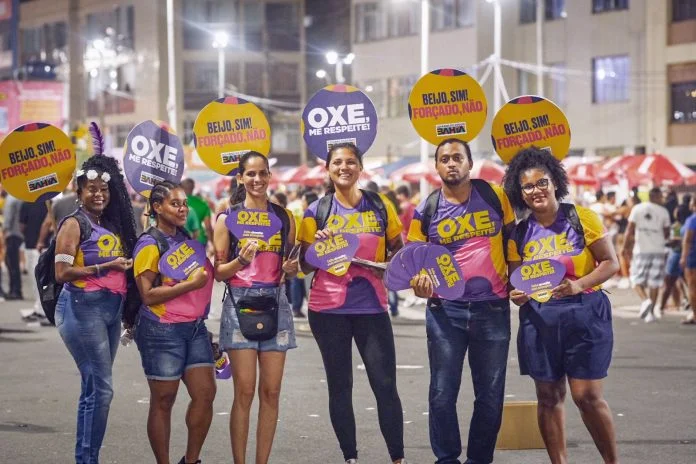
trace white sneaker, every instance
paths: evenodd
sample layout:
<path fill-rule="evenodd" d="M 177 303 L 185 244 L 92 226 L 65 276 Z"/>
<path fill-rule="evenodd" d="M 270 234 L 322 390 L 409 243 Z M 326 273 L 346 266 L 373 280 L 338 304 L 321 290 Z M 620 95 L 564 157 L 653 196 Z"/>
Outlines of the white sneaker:
<path fill-rule="evenodd" d="M 657 319 L 652 312 L 648 312 L 644 319 L 644 322 L 647 323 L 653 322 L 657 321 Z"/>
<path fill-rule="evenodd" d="M 648 299 L 646 300 L 645 300 L 641 303 L 639 313 L 639 317 L 642 319 L 646 318 L 647 315 L 652 312 L 651 310 L 654 305 L 653 301 L 649 299 Z"/>
<path fill-rule="evenodd" d="M 663 316 L 662 311 L 662 309 L 655 306 L 652 312 L 652 313 L 656 321 L 657 320 L 661 320 Z"/>
<path fill-rule="evenodd" d="M 620 279 L 617 285 L 617 288 L 620 289 L 629 289 L 631 285 L 630 282 L 631 281 L 627 278 L 625 277 L 621 279 Z"/>
<path fill-rule="evenodd" d="M 358 460 L 356 459 L 350 459 L 345 461 L 346 464 L 358 464 Z"/>

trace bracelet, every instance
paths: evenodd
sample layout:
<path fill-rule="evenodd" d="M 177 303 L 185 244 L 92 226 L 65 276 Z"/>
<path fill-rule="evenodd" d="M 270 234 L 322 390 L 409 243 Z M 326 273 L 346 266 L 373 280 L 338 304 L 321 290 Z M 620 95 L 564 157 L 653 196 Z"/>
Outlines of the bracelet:
<path fill-rule="evenodd" d="M 96 268 L 96 270 L 95 274 L 99 274 L 100 272 L 100 268 L 99 264 L 95 264 Z"/>
<path fill-rule="evenodd" d="M 240 264 L 244 267 L 248 266 L 250 263 L 251 262 L 246 260 L 240 256 L 237 256 L 237 259 Z"/>

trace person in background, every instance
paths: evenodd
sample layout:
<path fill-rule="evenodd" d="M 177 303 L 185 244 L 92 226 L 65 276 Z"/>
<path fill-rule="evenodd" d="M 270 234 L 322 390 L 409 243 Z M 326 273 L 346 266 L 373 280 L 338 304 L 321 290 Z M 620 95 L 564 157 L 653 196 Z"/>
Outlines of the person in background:
<path fill-rule="evenodd" d="M 208 202 L 199 195 L 194 195 L 195 181 L 189 177 L 181 182 L 181 186 L 187 194 L 190 215 L 191 211 L 195 212 L 195 217 L 198 223 L 197 232 L 194 236 L 189 229 L 189 233 L 203 245 L 207 246 L 208 242 L 212 240 L 213 232 L 211 221 L 211 210 Z M 194 226 L 187 223 L 187 231 L 189 226 L 192 227 Z"/>
<path fill-rule="evenodd" d="M 40 254 L 37 248 L 38 239 L 41 227 L 47 216 L 47 207 L 45 202 L 41 201 L 32 203 L 22 203 L 20 211 L 20 228 L 25 240 L 25 254 L 27 261 L 27 267 L 29 279 L 33 291 L 34 303 L 29 314 L 23 318 L 25 320 L 44 319 L 45 315 L 41 305 L 40 298 L 34 272 Z"/>
<path fill-rule="evenodd" d="M 398 200 L 401 213 L 400 215 L 400 219 L 403 225 L 402 238 L 406 244 L 408 232 L 416 207 L 411 200 L 411 193 L 410 188 L 406 185 L 400 185 L 395 191 L 397 200 Z"/>
<path fill-rule="evenodd" d="M 186 280 L 176 280 L 163 276 L 159 266 L 160 255 L 154 233 L 159 233 L 173 250 L 189 238 L 181 230 L 186 221 L 188 209 L 186 194 L 182 188 L 170 182 L 162 182 L 154 185 L 149 198 L 149 211 L 157 230 L 140 236 L 134 250 L 134 273 L 142 301 L 136 324 L 135 338 L 150 391 L 150 400 L 147 427 L 149 441 L 158 464 L 169 464 L 170 446 L 171 414 L 180 384 L 184 384 L 191 398 L 185 419 L 188 430 L 185 455 L 178 464 L 200 463 L 199 456 L 213 418 L 213 402 L 216 392 L 213 352 L 205 322 L 210 306 L 213 284 L 213 267 L 207 259 L 202 267 L 193 271 Z"/>
<path fill-rule="evenodd" d="M 144 200 L 143 196 L 136 193 L 131 196 L 131 202 L 133 210 L 135 220 L 136 228 L 136 233 L 139 237 L 148 226 L 148 218 L 146 214 L 146 210 L 147 204 Z"/>
<path fill-rule="evenodd" d="M 22 281 L 20 267 L 20 248 L 24 240 L 20 225 L 20 213 L 22 201 L 8 194 L 4 206 L 4 220 L 3 227 L 6 244 L 6 254 L 5 261 L 9 274 L 9 289 L 6 300 L 22 300 Z"/>
<path fill-rule="evenodd" d="M 682 229 L 682 234 L 683 238 L 682 245 L 682 255 L 680 259 L 680 266 L 683 270 L 688 284 L 688 291 L 689 299 L 692 311 L 682 323 L 692 325 L 696 324 L 696 196 L 693 196 L 690 203 L 692 213 L 686 221 Z"/>
<path fill-rule="evenodd" d="M 392 290 L 388 290 L 388 306 L 392 317 L 398 317 L 399 315 L 398 305 L 399 301 L 398 293 Z M 395 192 L 391 190 L 389 190 L 383 195 L 390 200 L 398 216 L 401 218 L 402 214 L 400 203 L 397 199 Z M 402 241 L 403 239 L 403 226 L 402 228 Z"/>
<path fill-rule="evenodd" d="M 670 228 L 670 236 L 667 243 L 669 249 L 666 261 L 666 268 L 663 289 L 657 311 L 661 313 L 665 311 L 670 297 L 672 297 L 678 309 L 681 305 L 683 296 L 685 301 L 689 301 L 687 295 L 682 295 L 682 288 L 687 288 L 683 283 L 684 277 L 684 273 L 679 264 L 682 252 L 682 241 L 683 239 L 682 230 L 690 214 L 688 207 L 691 197 L 690 195 L 685 195 L 685 200 L 687 204 L 687 209 L 685 212 L 681 205 L 677 205 L 673 211 L 674 215 L 672 224 Z"/>
<path fill-rule="evenodd" d="M 665 267 L 665 253 L 666 241 L 669 236 L 671 222 L 667 211 L 662 205 L 663 196 L 661 190 L 656 187 L 650 190 L 648 202 L 637 205 L 633 208 L 628 219 L 628 224 L 624 239 L 623 255 L 632 260 L 630 270 L 631 282 L 641 301 L 639 316 L 647 322 L 651 322 L 662 317 L 661 308 L 655 308 L 659 291 L 664 279 Z"/>
<path fill-rule="evenodd" d="M 379 187 L 377 183 L 373 181 L 367 181 L 365 185 L 365 189 L 369 191 L 371 191 L 375 193 L 379 193 Z"/>
<path fill-rule="evenodd" d="M 291 292 L 292 296 L 291 300 L 294 317 L 301 318 L 307 317 L 302 310 L 304 302 L 308 293 L 308 290 L 312 279 L 313 273 L 306 275 L 300 271 L 297 276 L 291 279 Z M 292 210 L 296 223 L 296 230 L 300 230 L 302 220 L 304 213 L 311 204 L 318 200 L 317 194 L 310 189 L 302 194 L 301 199 L 300 208 L 296 210 Z"/>
<path fill-rule="evenodd" d="M 40 253 L 49 243 L 51 237 L 56 233 L 58 224 L 66 217 L 78 209 L 77 200 L 77 195 L 74 189 L 74 183 L 70 182 L 64 191 L 60 194 L 46 202 L 48 212 L 44 221 L 41 226 L 41 230 L 39 234 L 37 245 L 37 249 Z"/>

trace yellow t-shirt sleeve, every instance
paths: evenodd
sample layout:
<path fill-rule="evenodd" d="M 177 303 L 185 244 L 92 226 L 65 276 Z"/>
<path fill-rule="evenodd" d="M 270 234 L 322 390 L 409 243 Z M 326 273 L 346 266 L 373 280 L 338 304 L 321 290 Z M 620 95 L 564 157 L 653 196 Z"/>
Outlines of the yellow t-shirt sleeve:
<path fill-rule="evenodd" d="M 158 249 L 155 244 L 145 245 L 136 255 L 133 264 L 134 276 L 137 276 L 148 270 L 159 274 L 159 268 L 158 264 L 160 258 Z"/>
<path fill-rule="evenodd" d="M 313 214 L 309 211 L 307 211 L 301 222 L 301 225 L 299 230 L 298 237 L 299 241 L 309 244 L 314 243 L 315 239 L 315 235 L 317 231 L 317 226 L 315 218 Z"/>
<path fill-rule="evenodd" d="M 403 226 L 394 206 L 392 202 L 385 195 L 379 194 L 385 206 L 387 213 L 387 222 L 385 235 L 387 240 L 391 240 L 400 235 L 402 230 Z"/>
<path fill-rule="evenodd" d="M 508 249 L 507 260 L 510 262 L 521 262 L 522 258 L 517 248 L 517 244 L 515 240 L 509 239 L 507 243 L 507 251 Z"/>
<path fill-rule="evenodd" d="M 588 247 L 598 240 L 604 237 L 607 233 L 602 221 L 596 213 L 588 208 L 576 206 L 576 210 L 582 226 L 583 226 L 585 242 L 586 246 Z"/>
<path fill-rule="evenodd" d="M 414 211 L 414 215 L 409 227 L 409 229 L 407 237 L 407 241 L 412 242 L 426 242 L 428 241 L 427 237 L 423 234 L 421 229 L 422 223 L 422 213 L 417 210 Z"/>
<path fill-rule="evenodd" d="M 496 194 L 500 200 L 503 212 L 503 225 L 507 225 L 515 221 L 515 217 L 513 209 L 509 200 L 506 194 L 501 186 L 494 184 L 490 184 Z"/>

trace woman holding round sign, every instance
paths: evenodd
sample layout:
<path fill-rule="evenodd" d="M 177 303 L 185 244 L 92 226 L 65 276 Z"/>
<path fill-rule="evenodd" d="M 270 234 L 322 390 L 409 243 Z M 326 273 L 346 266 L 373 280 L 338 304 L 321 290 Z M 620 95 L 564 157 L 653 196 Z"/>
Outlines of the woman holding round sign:
<path fill-rule="evenodd" d="M 402 247 L 401 223 L 393 206 L 386 197 L 359 189 L 358 182 L 363 164 L 360 150 L 352 143 L 340 143 L 332 146 L 326 159 L 326 165 L 334 190 L 311 205 L 305 213 L 299 235 L 303 248 L 303 270 L 307 273 L 317 269 L 309 299 L 309 323 L 322 355 L 329 392 L 329 409 L 332 423 L 346 463 L 356 463 L 358 456 L 356 437 L 356 426 L 352 402 L 352 340 L 354 339 L 363 360 L 371 387 L 376 397 L 380 427 L 392 461 L 396 463 L 404 463 L 403 426 L 403 413 L 396 382 L 395 344 L 387 307 L 387 295 L 380 272 L 349 261 L 353 256 L 375 262 L 385 262 L 388 253 L 393 253 Z"/>
<path fill-rule="evenodd" d="M 267 158 L 258 152 L 250 151 L 239 157 L 237 176 L 238 188 L 232 201 L 232 206 L 218 216 L 214 231 L 215 263 L 215 279 L 227 283 L 227 293 L 223 304 L 220 332 L 220 347 L 228 353 L 232 368 L 235 394 L 230 417 L 230 431 L 234 463 L 245 463 L 250 411 L 255 393 L 258 373 L 259 411 L 256 438 L 256 463 L 267 463 L 271 452 L 279 411 L 279 399 L 287 349 L 296 348 L 292 311 L 282 284 L 284 277 L 295 277 L 299 268 L 297 259 L 285 259 L 295 243 L 295 223 L 290 212 L 268 200 L 268 186 L 271 174 Z"/>
<path fill-rule="evenodd" d="M 77 441 L 75 451 L 76 462 L 98 462 L 113 393 L 112 367 L 118 347 L 123 307 L 128 287 L 126 273 L 132 266 L 131 256 L 136 240 L 134 217 L 124 180 L 115 159 L 96 154 L 84 162 L 76 177 L 79 210 L 64 219 L 58 227 L 55 249 L 55 281 L 65 284 L 56 304 L 55 321 L 60 335 L 76 362 L 82 378 L 77 421 Z"/>
<path fill-rule="evenodd" d="M 213 284 L 213 268 L 206 256 L 205 249 L 195 240 L 191 240 L 183 229 L 189 209 L 185 192 L 179 185 L 167 181 L 154 184 L 149 194 L 150 215 L 156 224 L 141 235 L 135 247 L 134 272 L 143 304 L 136 324 L 135 337 L 150 390 L 150 401 L 147 431 L 157 463 L 169 463 L 169 448 L 171 424 L 171 412 L 182 380 L 191 398 L 186 415 L 188 430 L 187 449 L 179 464 L 200 462 L 199 455 L 212 420 L 214 398 L 216 391 L 213 353 L 205 320 L 209 311 Z"/>
<path fill-rule="evenodd" d="M 605 463 L 618 462 L 614 427 L 609 407 L 602 394 L 602 379 L 606 377 L 612 356 L 613 338 L 610 303 L 600 285 L 613 276 L 619 268 L 616 253 L 599 217 L 589 209 L 560 202 L 568 193 L 568 177 L 558 158 L 543 149 L 532 147 L 521 150 L 510 162 L 504 180 L 505 190 L 513 206 L 522 211 L 531 210 L 529 217 L 518 224 L 508 243 L 508 255 L 513 284 L 517 281 L 516 274 L 521 273 L 520 283 L 526 279 L 530 285 L 518 284 L 510 294 L 511 300 L 520 306 L 520 327 L 518 335 L 518 355 L 522 374 L 531 376 L 535 382 L 538 401 L 538 423 L 552 463 L 567 463 L 563 405 L 566 395 L 566 377 L 570 387 L 571 395 Z M 540 288 L 550 281 L 554 282 L 547 292 L 532 293 L 536 284 Z M 556 272 L 560 268 L 566 272 Z"/>

